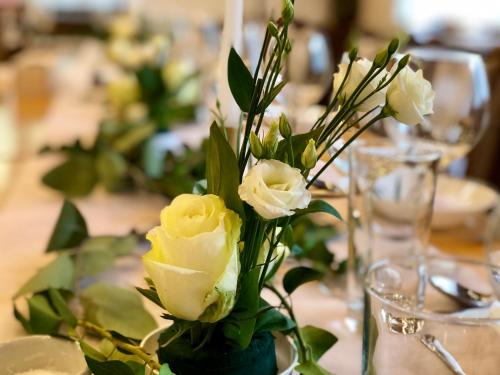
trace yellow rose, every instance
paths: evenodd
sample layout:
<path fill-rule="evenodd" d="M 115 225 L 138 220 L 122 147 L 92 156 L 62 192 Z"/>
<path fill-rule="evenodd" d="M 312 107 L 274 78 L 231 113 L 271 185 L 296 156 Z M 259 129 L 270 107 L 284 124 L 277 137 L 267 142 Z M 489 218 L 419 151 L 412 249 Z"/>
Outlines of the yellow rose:
<path fill-rule="evenodd" d="M 172 315 L 185 320 L 199 320 L 205 322 L 215 322 L 228 315 L 234 304 L 239 270 L 238 245 L 240 234 L 241 220 L 236 213 L 226 208 L 223 200 L 215 195 L 201 195 L 184 194 L 175 198 L 161 213 L 161 225 L 149 231 L 147 237 L 153 247 L 143 258 L 143 263 L 157 290 L 161 302 Z"/>
<path fill-rule="evenodd" d="M 113 106 L 117 108 L 123 108 L 130 104 L 136 102 L 140 97 L 140 88 L 136 79 L 135 76 L 129 75 L 123 75 L 115 80 L 108 84 L 107 91 L 108 97 Z"/>

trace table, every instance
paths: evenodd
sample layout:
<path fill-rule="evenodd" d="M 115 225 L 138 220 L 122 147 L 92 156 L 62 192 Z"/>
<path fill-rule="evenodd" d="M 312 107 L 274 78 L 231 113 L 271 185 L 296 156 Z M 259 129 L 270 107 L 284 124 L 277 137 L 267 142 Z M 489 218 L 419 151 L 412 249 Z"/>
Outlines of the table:
<path fill-rule="evenodd" d="M 11 296 L 38 268 L 51 260 L 51 256 L 43 253 L 46 244 L 62 204 L 62 198 L 59 194 L 44 187 L 40 182 L 40 176 L 59 161 L 57 156 L 38 156 L 33 154 L 22 161 L 1 165 L 12 176 L 0 207 L 0 242 L 1 246 L 0 277 L 0 342 L 26 334 L 13 316 Z M 298 289 L 294 296 L 294 305 L 301 325 L 312 324 L 330 330 L 339 338 L 339 342 L 324 356 L 321 362 L 328 370 L 340 375 L 359 374 L 361 365 L 361 337 L 359 333 L 351 333 L 344 322 L 347 312 L 346 303 L 317 283 L 310 283 Z M 157 224 L 160 209 L 167 203 L 163 198 L 145 193 L 136 194 L 108 195 L 100 189 L 85 199 L 75 200 L 87 221 L 91 235 L 108 234 L 125 234 L 134 228 L 142 232 Z M 96 103 L 82 101 L 81 97 L 61 94 L 54 98 L 52 108 L 40 130 L 43 140 L 52 144 L 63 144 L 77 137 L 89 140 L 95 132 L 98 121 L 102 114 L 102 108 Z M 140 283 L 144 273 L 138 261 L 134 263 L 118 264 L 116 283 L 130 286 Z M 475 244 L 461 244 L 460 250 L 461 254 L 469 254 L 471 249 L 473 255 L 478 256 L 480 247 Z M 449 234 L 437 234 L 432 238 L 441 246 L 450 242 Z M 345 209 L 345 202 L 334 202 L 341 212 Z M 345 240 L 340 240 L 339 247 L 345 249 Z M 146 300 L 146 305 L 155 313 L 154 307 Z M 120 268 L 128 271 L 120 275 Z"/>

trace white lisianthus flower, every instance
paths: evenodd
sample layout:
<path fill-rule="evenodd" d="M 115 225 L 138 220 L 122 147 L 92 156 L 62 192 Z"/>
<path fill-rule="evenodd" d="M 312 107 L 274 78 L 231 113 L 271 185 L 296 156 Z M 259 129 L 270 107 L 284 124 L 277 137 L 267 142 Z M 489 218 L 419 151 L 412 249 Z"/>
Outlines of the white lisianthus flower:
<path fill-rule="evenodd" d="M 353 62 L 350 72 L 339 96 L 342 98 L 346 99 L 350 97 L 366 75 L 372 65 L 372 61 L 363 58 Z M 377 106 L 381 106 L 385 104 L 386 88 L 384 88 L 374 94 L 360 105 L 359 104 L 358 111 L 361 112 L 366 112 Z M 333 84 L 334 94 L 338 91 L 347 73 L 349 63 L 346 55 L 344 55 L 342 60 L 343 62 L 338 65 L 338 72 L 333 75 Z M 378 75 L 374 77 L 366 87 L 362 91 L 356 100 L 356 103 L 359 103 L 369 95 L 376 89 L 378 84 L 385 74 L 385 71 L 381 71 Z"/>
<path fill-rule="evenodd" d="M 203 322 L 215 322 L 227 316 L 234 305 L 239 271 L 238 246 L 241 224 L 241 220 L 236 213 L 226 208 L 223 200 L 215 195 L 202 195 L 184 194 L 175 198 L 170 205 L 164 208 L 161 213 L 161 225 L 150 230 L 146 237 L 151 243 L 151 249 L 143 258 L 144 265 L 156 288 L 162 304 L 172 315 L 185 320 L 199 320 Z"/>
<path fill-rule="evenodd" d="M 425 123 L 425 119 L 423 116 L 433 113 L 433 103 L 435 95 L 430 82 L 426 80 L 423 76 L 422 70 L 414 71 L 408 66 L 401 70 L 396 78 L 390 83 L 387 93 L 387 104 L 394 113 L 393 117 L 404 124 L 411 125 L 415 125 L 419 123 Z"/>
<path fill-rule="evenodd" d="M 299 169 L 293 168 L 287 164 L 277 160 L 265 160 L 252 167 L 239 187 L 238 192 L 241 199 L 245 201 L 254 208 L 257 213 L 265 219 L 269 220 L 281 217 L 294 215 L 294 209 L 302 209 L 307 207 L 311 199 L 311 195 L 306 186 L 306 182 L 301 174 Z"/>

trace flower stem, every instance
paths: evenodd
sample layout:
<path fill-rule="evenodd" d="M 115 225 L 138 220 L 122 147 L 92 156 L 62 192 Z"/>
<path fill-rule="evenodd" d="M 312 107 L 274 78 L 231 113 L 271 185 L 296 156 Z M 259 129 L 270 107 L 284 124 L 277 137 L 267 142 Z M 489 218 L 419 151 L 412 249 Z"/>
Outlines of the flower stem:
<path fill-rule="evenodd" d="M 99 326 L 93 323 L 83 320 L 78 320 L 77 325 L 83 328 L 87 331 L 89 331 L 109 341 L 117 348 L 119 348 L 142 359 L 145 363 L 155 370 L 159 370 L 161 366 L 158 362 L 151 358 L 149 354 L 144 351 L 144 349 L 138 346 L 123 342 L 113 337 L 110 332 Z"/>

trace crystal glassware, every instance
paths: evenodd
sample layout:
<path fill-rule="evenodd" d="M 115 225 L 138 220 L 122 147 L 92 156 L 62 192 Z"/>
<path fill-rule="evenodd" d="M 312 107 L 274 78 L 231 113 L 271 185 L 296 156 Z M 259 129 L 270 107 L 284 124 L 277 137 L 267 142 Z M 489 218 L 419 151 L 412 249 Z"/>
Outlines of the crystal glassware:
<path fill-rule="evenodd" d="M 363 347 L 363 374 L 413 374 L 473 374 L 490 375 L 497 374 L 500 364 L 500 310 L 499 295 L 494 293 L 499 291 L 498 267 L 479 261 L 455 258 L 414 256 L 384 259 L 372 264 L 365 277 L 365 297 Z M 481 308 L 465 308 L 427 282 L 428 277 L 442 276 L 461 284 L 473 291 L 491 296 L 491 303 Z M 421 284 L 425 285 L 423 305 L 418 303 Z M 423 262 L 427 271 L 424 275 L 419 271 Z"/>

